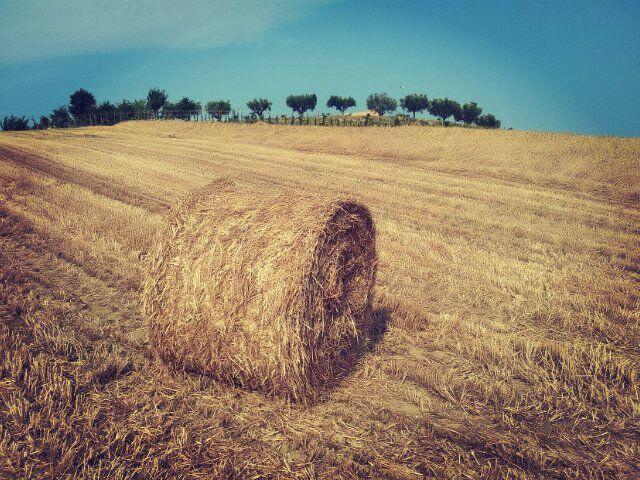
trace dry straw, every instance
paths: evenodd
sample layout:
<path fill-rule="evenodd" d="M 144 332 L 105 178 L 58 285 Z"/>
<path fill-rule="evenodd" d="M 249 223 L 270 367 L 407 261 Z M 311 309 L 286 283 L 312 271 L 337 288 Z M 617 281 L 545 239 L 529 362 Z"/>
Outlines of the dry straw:
<path fill-rule="evenodd" d="M 219 180 L 202 191 L 192 194 L 180 205 L 172 210 L 168 223 L 148 257 L 148 273 L 143 290 L 143 309 L 149 321 L 151 342 L 158 355 L 166 362 L 179 369 L 204 373 L 222 381 L 299 401 L 308 401 L 342 375 L 349 354 L 370 329 L 370 303 L 376 270 L 375 228 L 369 210 L 358 202 L 312 197 L 289 191 L 277 194 L 242 190 L 226 180 Z"/>

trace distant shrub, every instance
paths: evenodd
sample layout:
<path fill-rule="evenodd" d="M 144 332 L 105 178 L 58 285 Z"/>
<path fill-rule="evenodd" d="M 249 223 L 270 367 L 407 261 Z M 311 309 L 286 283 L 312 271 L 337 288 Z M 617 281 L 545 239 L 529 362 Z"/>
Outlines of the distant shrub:
<path fill-rule="evenodd" d="M 411 117 L 408 115 L 398 113 L 400 114 L 395 114 L 393 118 L 393 125 L 396 126 L 405 125 L 409 123 Z"/>
<path fill-rule="evenodd" d="M 0 125 L 3 131 L 23 131 L 29 129 L 29 120 L 25 117 L 17 117 L 13 115 L 7 117 L 6 115 Z"/>

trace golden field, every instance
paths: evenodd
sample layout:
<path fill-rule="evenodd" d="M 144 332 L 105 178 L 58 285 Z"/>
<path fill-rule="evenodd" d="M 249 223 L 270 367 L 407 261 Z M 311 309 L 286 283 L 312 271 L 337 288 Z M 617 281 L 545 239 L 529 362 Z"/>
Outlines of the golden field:
<path fill-rule="evenodd" d="M 640 139 L 436 127 L 346 128 L 185 123 L 177 122 L 128 122 L 117 126 L 0 134 L 0 478 L 392 478 L 639 478 L 640 471 Z M 375 346 L 363 355 L 354 371 L 321 402 L 305 406 L 218 384 L 207 377 L 170 372 L 149 352 L 145 320 L 139 311 L 142 264 L 169 206 L 186 194 L 224 176 L 241 185 L 273 191 L 283 186 L 353 198 L 369 206 L 377 226 L 379 263 L 373 313 L 383 327 Z"/>

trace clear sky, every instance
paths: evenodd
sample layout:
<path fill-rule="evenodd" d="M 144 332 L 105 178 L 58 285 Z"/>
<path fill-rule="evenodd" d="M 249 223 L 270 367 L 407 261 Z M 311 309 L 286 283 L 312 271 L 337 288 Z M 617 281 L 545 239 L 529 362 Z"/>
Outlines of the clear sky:
<path fill-rule="evenodd" d="M 68 95 L 81 86 L 93 92 L 98 101 L 143 98 L 151 86 L 165 88 L 173 102 L 186 95 L 202 102 L 223 97 L 239 108 L 254 96 L 270 98 L 275 113 L 287 113 L 284 98 L 291 93 L 317 93 L 322 112 L 329 94 L 353 95 L 360 111 L 369 92 L 386 92 L 397 98 L 403 93 L 424 92 L 431 98 L 448 96 L 462 103 L 473 100 L 501 119 L 504 127 L 640 137 L 640 0 L 596 1 L 500 1 L 490 0 L 426 1 L 358 0 L 296 1 L 292 0 L 152 1 L 0 0 L 0 117 L 9 114 L 36 116 L 68 102 Z"/>

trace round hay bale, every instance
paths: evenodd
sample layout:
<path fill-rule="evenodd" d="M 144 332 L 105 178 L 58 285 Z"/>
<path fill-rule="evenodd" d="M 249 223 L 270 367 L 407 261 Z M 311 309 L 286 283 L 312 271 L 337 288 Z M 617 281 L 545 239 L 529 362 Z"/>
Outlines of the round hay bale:
<path fill-rule="evenodd" d="M 191 195 L 170 213 L 168 224 L 147 257 L 148 274 L 143 286 L 142 301 L 144 313 L 148 319 L 152 346 L 163 361 L 179 369 L 204 373 L 224 382 L 304 402 L 317 396 L 318 392 L 341 376 L 342 361 L 370 329 L 370 304 L 377 264 L 374 223 L 368 208 L 354 201 L 310 197 L 290 191 L 279 194 L 241 190 L 228 181 L 217 181 L 206 190 Z"/>

